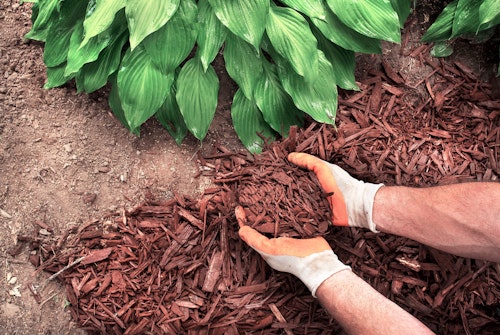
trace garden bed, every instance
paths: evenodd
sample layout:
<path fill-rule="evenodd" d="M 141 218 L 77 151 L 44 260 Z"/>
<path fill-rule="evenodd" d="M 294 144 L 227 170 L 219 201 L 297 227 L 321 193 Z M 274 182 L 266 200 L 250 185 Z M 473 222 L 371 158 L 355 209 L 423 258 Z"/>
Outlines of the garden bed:
<path fill-rule="evenodd" d="M 245 151 L 232 151 L 220 145 L 198 159 L 203 171 L 213 179 L 214 184 L 197 199 L 179 194 L 167 203 L 151 199 L 139 207 L 84 224 L 50 243 L 31 242 L 32 247 L 44 261 L 40 268 L 49 272 L 63 271 L 57 276 L 65 284 L 73 318 L 85 329 L 102 334 L 180 333 L 207 334 L 235 334 L 248 331 L 270 334 L 291 333 L 320 334 L 340 329 L 297 279 L 289 275 L 272 271 L 261 258 L 238 239 L 234 208 L 241 204 L 247 213 L 248 223 L 269 236 L 308 237 L 323 234 L 342 260 L 380 292 L 420 319 L 436 332 L 448 334 L 492 334 L 499 330 L 500 270 L 498 264 L 453 256 L 400 237 L 363 230 L 333 227 L 328 224 L 329 208 L 313 174 L 291 165 L 285 158 L 292 151 L 307 152 L 341 165 L 356 177 L 389 185 L 427 186 L 460 182 L 496 180 L 499 173 L 500 104 L 493 98 L 490 85 L 479 82 L 468 68 L 461 64 L 450 65 L 425 58 L 420 58 L 435 70 L 422 81 L 431 97 L 424 101 L 405 101 L 406 81 L 387 64 L 383 64 L 383 71 L 370 73 L 361 83 L 362 92 L 345 94 L 340 103 L 338 128 L 312 123 L 304 129 L 292 129 L 288 139 L 271 144 L 259 155 L 254 156 Z"/>

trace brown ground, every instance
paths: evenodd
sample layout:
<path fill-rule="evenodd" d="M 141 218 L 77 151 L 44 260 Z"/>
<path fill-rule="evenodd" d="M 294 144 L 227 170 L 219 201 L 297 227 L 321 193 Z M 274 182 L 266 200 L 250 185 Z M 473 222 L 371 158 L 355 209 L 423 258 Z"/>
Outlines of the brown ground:
<path fill-rule="evenodd" d="M 123 207 L 134 207 L 150 192 L 158 199 L 169 199 L 174 192 L 197 196 L 211 183 L 206 177 L 195 178 L 199 168 L 196 162 L 196 154 L 218 141 L 231 149 L 242 149 L 231 126 L 229 107 L 234 87 L 221 70 L 221 89 L 218 114 L 203 145 L 189 137 L 179 148 L 157 122 L 149 121 L 143 126 L 141 138 L 133 136 L 110 114 L 105 94 L 101 92 L 90 96 L 77 94 L 72 86 L 47 91 L 42 88 L 45 78 L 42 56 L 43 50 L 41 44 L 24 41 L 23 36 L 29 31 L 30 17 L 29 5 L 19 6 L 17 1 L 0 0 L 0 75 L 4 78 L 0 84 L 0 334 L 82 334 L 72 322 L 67 311 L 64 290 L 56 283 L 50 283 L 43 292 L 43 303 L 39 304 L 33 299 L 27 283 L 41 283 L 47 274 L 34 274 L 34 268 L 28 263 L 28 250 L 13 258 L 7 252 L 15 243 L 18 234 L 30 234 L 35 228 L 34 222 L 42 222 L 54 229 L 54 234 L 59 234 L 67 227 L 80 224 Z M 392 64 L 410 84 L 419 82 L 430 69 L 410 57 L 401 57 L 398 48 L 390 48 L 382 57 Z M 478 46 L 466 54 L 465 62 L 481 73 L 492 71 L 492 66 L 482 61 L 482 46 Z M 379 56 L 360 59 L 359 76 L 363 76 L 368 66 L 381 61 Z M 428 94 L 421 85 L 407 96 L 417 100 Z M 406 33 L 411 44 L 422 31 L 416 28 Z M 413 20 L 418 24 L 427 24 L 424 14 Z"/>
<path fill-rule="evenodd" d="M 0 5 L 0 83 L 0 208 L 0 334 L 74 334 L 76 331 L 65 309 L 65 295 L 57 284 L 47 288 L 44 298 L 51 298 L 41 307 L 32 298 L 26 283 L 46 276 L 33 277 L 33 267 L 27 263 L 27 253 L 21 254 L 14 260 L 7 256 L 7 251 L 15 242 L 19 232 L 31 233 L 34 221 L 44 221 L 58 233 L 66 227 L 79 224 L 120 207 L 135 206 L 149 190 L 159 198 L 170 198 L 174 192 L 192 195 L 199 194 L 210 183 L 208 178 L 194 178 L 197 172 L 196 152 L 221 138 L 228 147 L 242 147 L 231 126 L 228 103 L 232 94 L 229 81 L 221 81 L 221 107 L 204 144 L 189 137 L 180 147 L 156 121 L 149 122 L 143 127 L 140 139 L 130 134 L 110 113 L 105 95 L 99 93 L 91 96 L 77 94 L 74 88 L 63 88 L 46 91 L 42 87 L 45 81 L 45 73 L 42 57 L 43 50 L 41 44 L 24 41 L 23 36 L 29 31 L 30 17 L 29 5 L 19 6 L 17 1 L 1 0 Z M 21 297 L 10 296 L 8 292 L 18 285 Z M 10 273 L 18 279 L 15 284 L 7 284 L 6 278 Z"/>

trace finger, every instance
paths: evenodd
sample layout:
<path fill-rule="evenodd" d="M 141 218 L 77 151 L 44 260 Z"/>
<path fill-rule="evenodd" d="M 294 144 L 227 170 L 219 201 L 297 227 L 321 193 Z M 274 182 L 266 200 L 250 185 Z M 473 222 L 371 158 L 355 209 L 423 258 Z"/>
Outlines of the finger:
<path fill-rule="evenodd" d="M 290 153 L 288 157 L 289 161 L 298 166 L 314 172 L 316 175 L 325 193 L 340 192 L 334 178 L 330 170 L 326 164 L 320 159 L 314 156 L 304 153 Z"/>
<path fill-rule="evenodd" d="M 269 239 L 254 229 L 248 226 L 243 226 L 238 231 L 240 238 L 244 241 L 251 247 L 257 251 L 267 253 L 272 255 L 272 251 L 269 245 Z"/>
<path fill-rule="evenodd" d="M 348 226 L 348 216 L 344 197 L 338 186 L 334 177 L 327 164 L 323 161 L 315 156 L 304 153 L 293 152 L 288 155 L 288 160 L 292 163 L 300 167 L 313 171 L 316 175 L 324 192 L 328 194 L 334 194 L 328 197 L 328 200 L 332 208 L 333 216 L 333 222 L 335 225 Z"/>
<path fill-rule="evenodd" d="M 243 208 L 244 207 L 238 206 L 235 208 L 235 215 L 240 228 L 247 225 L 246 215 Z"/>
<path fill-rule="evenodd" d="M 318 237 L 307 239 L 297 239 L 284 237 L 269 239 L 254 229 L 248 226 L 245 226 L 239 229 L 239 236 L 251 247 L 262 254 L 262 253 L 275 256 L 280 255 L 286 256 L 305 257 L 309 255 L 331 249 L 327 241 L 323 237 Z"/>

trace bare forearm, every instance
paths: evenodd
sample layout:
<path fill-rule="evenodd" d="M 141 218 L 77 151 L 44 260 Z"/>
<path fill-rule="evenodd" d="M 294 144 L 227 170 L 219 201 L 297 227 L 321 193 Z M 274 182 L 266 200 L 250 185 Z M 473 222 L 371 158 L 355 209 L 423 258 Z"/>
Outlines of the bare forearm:
<path fill-rule="evenodd" d="M 387 299 L 356 275 L 350 271 L 341 271 L 331 277 L 321 284 L 316 293 L 320 302 L 324 307 L 340 324 L 348 334 L 381 334 L 385 335 L 396 334 L 434 334 L 429 329 L 418 320 L 391 301 Z"/>
<path fill-rule="evenodd" d="M 377 224 L 377 230 L 407 237 L 438 249 L 461 256 L 496 261 L 500 261 L 500 183 L 466 183 L 420 189 L 404 187 L 383 187 L 376 194 L 373 212 L 373 221 Z"/>

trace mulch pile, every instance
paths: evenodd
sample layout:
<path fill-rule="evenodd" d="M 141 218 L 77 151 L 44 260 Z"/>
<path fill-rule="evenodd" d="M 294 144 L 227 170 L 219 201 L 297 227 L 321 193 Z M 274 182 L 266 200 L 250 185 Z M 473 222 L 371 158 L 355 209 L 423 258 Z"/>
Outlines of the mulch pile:
<path fill-rule="evenodd" d="M 303 130 L 292 129 L 288 139 L 272 144 L 260 155 L 228 151 L 222 144 L 200 159 L 204 172 L 213 176 L 214 184 L 197 200 L 178 195 L 168 202 L 158 202 L 152 199 L 137 208 L 87 223 L 52 240 L 42 239 L 41 235 L 20 238 L 29 242 L 34 253 L 30 259 L 39 269 L 55 273 L 66 287 L 72 315 L 82 328 L 98 334 L 318 334 L 335 333 L 341 330 L 297 279 L 288 274 L 273 272 L 261 258 L 238 238 L 234 209 L 237 204 L 244 207 L 250 224 L 270 236 L 284 235 L 306 237 L 321 234 L 328 240 L 341 260 L 379 291 L 420 319 L 436 332 L 446 334 L 498 334 L 500 327 L 500 265 L 452 256 L 404 238 L 355 229 L 333 227 L 328 224 L 329 208 L 314 176 L 288 163 L 285 156 L 292 151 L 308 152 L 340 165 L 356 177 L 373 182 L 422 186 L 471 181 L 497 180 L 500 170 L 500 103 L 489 85 L 479 81 L 461 64 L 449 65 L 422 57 L 421 49 L 415 55 L 435 70 L 417 86 L 427 89 L 428 97 L 412 96 L 413 88 L 407 86 L 403 78 L 385 63 L 380 71 L 374 71 L 360 83 L 361 91 L 341 94 L 336 128 L 312 123 Z M 32 287 L 35 296 L 41 293 Z"/>
<path fill-rule="evenodd" d="M 270 236 L 309 237 L 327 234 L 331 215 L 327 199 L 328 195 L 323 192 L 316 177 L 313 172 L 303 170 L 287 161 L 287 154 L 295 149 L 298 142 L 306 141 L 303 133 L 297 136 L 297 127 L 292 127 L 289 138 L 280 143 L 276 143 L 259 155 L 253 156 L 243 153 L 232 153 L 223 147 L 218 147 L 222 152 L 200 158 L 204 166 L 212 168 L 215 174 L 214 182 L 229 187 L 230 193 L 236 195 L 235 201 L 244 208 L 248 224 L 259 231 Z M 215 160 L 213 165 L 206 161 Z"/>

